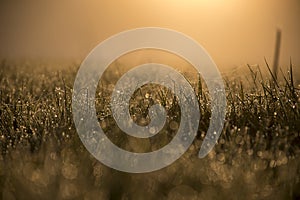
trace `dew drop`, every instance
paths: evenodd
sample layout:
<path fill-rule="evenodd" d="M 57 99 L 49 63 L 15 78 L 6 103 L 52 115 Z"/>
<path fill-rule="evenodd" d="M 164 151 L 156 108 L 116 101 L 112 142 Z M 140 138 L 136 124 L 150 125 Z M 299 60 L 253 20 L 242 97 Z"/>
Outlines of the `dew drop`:
<path fill-rule="evenodd" d="M 149 131 L 151 134 L 155 134 L 155 130 L 156 131 L 154 127 L 151 127 L 149 130 Z"/>

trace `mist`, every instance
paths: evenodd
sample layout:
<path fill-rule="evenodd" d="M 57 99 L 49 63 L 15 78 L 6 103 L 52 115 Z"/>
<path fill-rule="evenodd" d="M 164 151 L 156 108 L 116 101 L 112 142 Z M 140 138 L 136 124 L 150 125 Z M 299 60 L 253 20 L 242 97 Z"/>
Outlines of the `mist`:
<path fill-rule="evenodd" d="M 300 2 L 296 0 L 281 1 L 277 0 L 272 0 L 261 1 L 257 0 L 249 1 L 233 0 L 225 1 L 217 0 L 181 1 L 177 0 L 155 1 L 109 1 L 105 0 L 101 1 L 90 0 L 82 1 L 77 0 L 73 1 L 66 0 L 54 1 L 47 0 L 43 1 L 29 0 L 25 1 L 0 1 L 0 58 L 14 60 L 43 60 L 49 62 L 61 60 L 81 62 L 96 45 L 105 39 L 121 31 L 140 27 L 153 26 L 173 29 L 192 37 L 206 49 L 219 67 L 224 68 L 238 66 L 246 64 L 263 64 L 265 58 L 272 63 L 275 43 L 275 32 L 278 27 L 282 30 L 282 35 L 280 61 L 280 66 L 287 66 L 291 57 L 293 65 L 300 66 L 300 42 L 299 38 L 300 32 L 300 23 L 296 20 L 300 19 Z"/>

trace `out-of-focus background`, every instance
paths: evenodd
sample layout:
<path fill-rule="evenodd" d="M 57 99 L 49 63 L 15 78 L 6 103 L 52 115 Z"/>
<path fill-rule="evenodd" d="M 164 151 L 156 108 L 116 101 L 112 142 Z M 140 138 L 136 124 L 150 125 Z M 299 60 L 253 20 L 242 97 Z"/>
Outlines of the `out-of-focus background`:
<path fill-rule="evenodd" d="M 264 56 L 269 61 L 273 61 L 276 28 L 281 28 L 282 34 L 280 65 L 288 66 L 290 56 L 295 66 L 300 66 L 300 22 L 300 0 L 266 0 L 262 1 L 258 0 L 247 1 L 237 0 L 191 0 L 187 1 L 179 0 L 159 0 L 147 1 L 129 0 L 125 1 L 91 0 L 82 1 L 76 0 L 67 0 L 55 1 L 49 0 L 39 1 L 35 0 L 17 1 L 2 0 L 0 4 L 0 58 L 8 60 L 18 61 L 29 60 L 34 61 L 59 62 L 82 61 L 89 52 L 100 42 L 112 35 L 128 29 L 149 26 L 154 26 L 174 29 L 192 37 L 204 46 L 221 69 L 247 64 L 264 64 Z"/>

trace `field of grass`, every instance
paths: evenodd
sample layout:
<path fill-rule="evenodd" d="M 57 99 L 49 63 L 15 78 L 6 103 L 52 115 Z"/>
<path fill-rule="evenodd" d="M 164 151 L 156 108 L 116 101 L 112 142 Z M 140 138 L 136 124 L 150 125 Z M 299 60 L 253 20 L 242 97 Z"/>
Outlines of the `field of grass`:
<path fill-rule="evenodd" d="M 248 66 L 249 74 L 241 79 L 225 77 L 227 101 L 227 114 L 224 128 L 218 143 L 210 154 L 202 160 L 197 155 L 209 124 L 210 114 L 210 100 L 204 83 L 200 77 L 191 81 L 198 98 L 201 117 L 197 138 L 186 153 L 178 160 L 171 165 L 158 171 L 144 174 L 128 174 L 111 169 L 103 165 L 89 154 L 81 143 L 74 126 L 71 107 L 72 89 L 78 66 L 65 67 L 64 70 L 54 70 L 48 67 L 25 65 L 12 65 L 2 62 L 0 69 L 0 189 L 2 199 L 195 199 L 291 199 L 300 198 L 300 89 L 292 65 L 281 73 L 282 79 L 276 80 L 272 73 L 261 73 L 261 68 Z M 149 152 L 160 148 L 168 143 L 176 133 L 180 119 L 180 110 L 176 97 L 168 90 L 158 85 L 147 85 L 137 90 L 131 100 L 130 112 L 134 121 L 141 126 L 150 122 L 146 111 L 154 101 L 163 104 L 168 114 L 167 123 L 158 135 L 150 139 L 138 139 L 127 136 L 118 128 L 112 116 L 109 105 L 111 92 L 119 74 L 112 70 L 106 72 L 98 87 L 96 98 L 97 115 L 101 127 L 112 142 L 127 150 L 137 152 Z"/>

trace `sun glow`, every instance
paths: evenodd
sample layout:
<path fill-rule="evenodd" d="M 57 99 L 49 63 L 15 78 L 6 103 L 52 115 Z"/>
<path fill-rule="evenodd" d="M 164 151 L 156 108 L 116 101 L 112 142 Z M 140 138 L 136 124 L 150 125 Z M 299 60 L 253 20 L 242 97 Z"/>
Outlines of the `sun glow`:
<path fill-rule="evenodd" d="M 233 4 L 236 0 L 205 0 L 192 0 L 186 1 L 179 0 L 175 1 L 172 1 L 172 2 L 177 4 L 181 6 L 205 6 L 209 7 L 214 6 L 224 6 Z M 171 3 L 171 1 L 169 2 Z"/>

